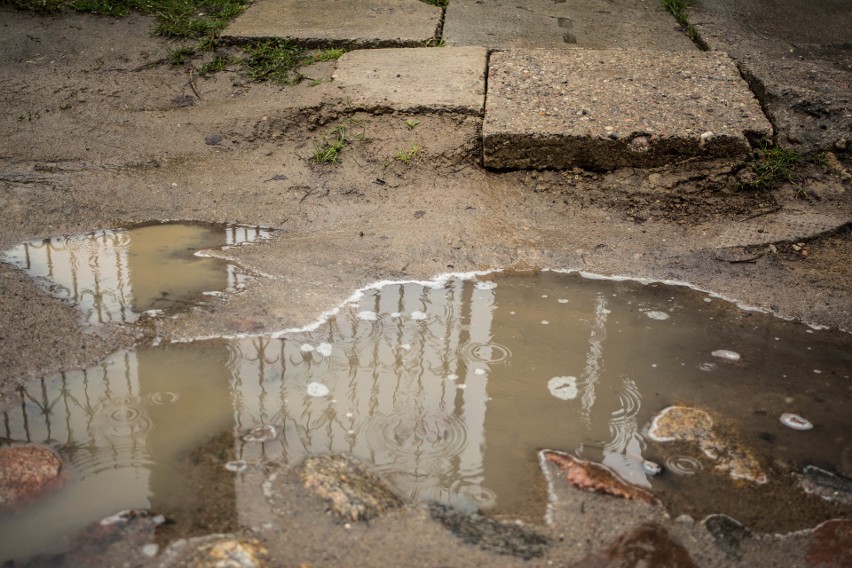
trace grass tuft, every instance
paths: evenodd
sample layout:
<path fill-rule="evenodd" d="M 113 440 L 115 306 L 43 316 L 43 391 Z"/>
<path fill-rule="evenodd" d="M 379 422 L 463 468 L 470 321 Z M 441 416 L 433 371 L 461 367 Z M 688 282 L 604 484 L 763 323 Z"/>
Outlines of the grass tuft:
<path fill-rule="evenodd" d="M 322 142 L 314 142 L 314 154 L 312 158 L 315 163 L 326 163 L 337 164 L 339 160 L 339 155 L 341 151 L 347 143 L 345 135 L 346 131 L 345 126 L 339 124 L 330 135 L 323 138 Z M 330 141 L 329 136 L 332 137 Z"/>
<path fill-rule="evenodd" d="M 197 53 L 194 47 L 186 45 L 180 45 L 176 47 L 168 49 L 168 56 L 169 62 L 173 65 L 182 65 L 190 59 Z"/>
<path fill-rule="evenodd" d="M 744 189 L 765 191 L 777 187 L 780 183 L 794 180 L 795 168 L 801 161 L 801 157 L 794 151 L 785 149 L 778 146 L 760 148 L 761 156 L 753 162 L 751 169 L 753 174 L 751 180 L 741 183 L 739 188 Z"/>
<path fill-rule="evenodd" d="M 44 14 L 53 13 L 65 8 L 107 16 L 117 17 L 124 16 L 133 11 L 156 17 L 157 22 L 154 30 L 155 34 L 178 39 L 198 39 L 206 37 L 217 37 L 230 21 L 248 7 L 250 0 L 0 0 L 0 4 Z"/>
<path fill-rule="evenodd" d="M 394 158 L 399 161 L 407 165 L 414 161 L 418 157 L 421 150 L 420 146 L 414 144 L 410 149 L 406 150 L 400 150 L 395 154 Z"/>
<path fill-rule="evenodd" d="M 330 61 L 336 60 L 345 54 L 346 50 L 337 48 L 329 48 L 315 53 L 309 57 L 309 61 L 305 63 L 312 63 Z"/>
<path fill-rule="evenodd" d="M 280 84 L 295 84 L 302 78 L 294 69 L 304 61 L 302 49 L 294 45 L 287 39 L 273 39 L 263 41 L 255 45 L 246 47 L 245 51 L 248 56 L 243 62 L 248 69 L 247 74 L 251 79 L 259 81 L 270 81 Z"/>
<path fill-rule="evenodd" d="M 690 39 L 695 40 L 698 38 L 697 30 L 688 22 L 687 11 L 691 0 L 661 0 L 662 4 L 669 13 L 673 15 L 678 23 L 683 29 Z"/>

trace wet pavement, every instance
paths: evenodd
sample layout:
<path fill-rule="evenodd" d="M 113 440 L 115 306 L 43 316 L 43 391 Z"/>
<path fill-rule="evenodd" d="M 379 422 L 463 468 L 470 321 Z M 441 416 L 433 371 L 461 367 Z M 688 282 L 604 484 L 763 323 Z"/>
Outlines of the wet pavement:
<path fill-rule="evenodd" d="M 168 56 L 168 44 L 149 35 L 149 19 L 114 20 L 71 14 L 41 18 L 0 9 L 4 86 L 0 191 L 6 204 L 0 238 L 4 251 L 25 241 L 45 254 L 75 235 L 121 242 L 114 229 L 162 219 L 209 220 L 276 229 L 273 238 L 221 251 L 221 234 L 176 253 L 176 263 L 207 263 L 195 251 L 216 257 L 215 286 L 202 285 L 164 313 L 126 324 L 117 318 L 82 318 L 74 297 L 67 278 L 47 289 L 10 264 L 0 264 L 0 364 L 7 438 L 54 446 L 66 460 L 64 485 L 35 508 L 12 512 L 2 522 L 31 529 L 19 545 L 44 553 L 33 565 L 187 565 L 241 558 L 244 564 L 509 566 L 635 563 L 649 557 L 706 566 L 818 565 L 844 561 L 848 528 L 848 335 L 791 323 L 729 305 L 718 295 L 810 323 L 852 329 L 849 299 L 848 153 L 837 140 L 801 162 L 794 180 L 769 193 L 741 192 L 736 185 L 747 164 L 726 159 L 594 172 L 580 169 L 499 173 L 481 168 L 481 56 L 459 73 L 427 57 L 443 89 L 421 83 L 406 93 L 396 74 L 418 78 L 403 56 L 380 58 L 353 51 L 378 88 L 352 112 L 353 93 L 364 91 L 356 65 L 348 66 L 349 94 L 331 79 L 348 61 L 313 66 L 306 75 L 329 81 L 284 88 L 249 83 L 234 71 L 196 80 L 185 69 L 156 64 Z M 596 291 L 615 285 L 617 297 L 574 291 L 572 298 L 542 291 L 514 296 L 510 284 L 482 290 L 469 281 L 449 285 L 460 304 L 438 299 L 441 291 L 425 284 L 436 274 L 507 267 L 523 280 L 557 276 L 537 269 L 554 267 L 647 278 L 640 292 L 658 294 L 645 311 L 613 310 L 632 283 L 596 283 Z M 332 450 L 354 455 L 350 470 L 378 472 L 358 478 L 357 492 L 314 494 L 297 466 L 305 456 Z M 536 455 L 545 446 L 605 465 L 660 497 L 660 506 L 596 491 L 614 484 L 583 469 L 569 473 Z M 555 25 L 559 51 L 604 46 L 615 37 L 589 27 L 597 18 L 529 10 L 525 16 Z M 704 435 L 682 440 L 651 440 L 647 430 L 665 408 L 694 408 L 710 418 Z M 329 511 L 328 495 L 381 503 L 389 490 L 405 501 L 365 521 L 345 521 Z M 342 125 L 349 135 L 338 166 L 316 164 L 309 159 L 315 142 Z M 74 264 L 81 276 L 131 264 L 128 247 L 118 246 L 92 264 Z M 659 8 L 647 6 L 640 28 L 677 27 Z M 529 321 L 507 325 L 503 309 L 513 303 L 531 309 Z M 697 309 L 698 326 L 688 329 L 669 298 Z M 647 283 L 683 280 L 715 294 L 707 295 Z M 468 318 L 494 337 L 462 342 Z M 52 524 L 67 517 L 52 508 L 75 500 L 69 528 Z M 829 135 L 844 124 L 831 114 L 815 126 Z M 631 322 L 634 341 L 621 343 L 616 322 Z M 548 418 L 507 430 L 504 423 L 540 414 Z M 482 327 L 487 296 L 499 317 Z M 415 145 L 420 153 L 408 164 L 394 157 Z M 432 496 L 456 507 L 422 505 L 417 496 Z M 358 288 L 370 306 L 344 302 Z M 738 477 L 756 462 L 765 476 Z M 445 464 L 435 457 L 435 447 L 457 456 Z M 564 308 L 579 327 L 561 329 Z M 654 358 L 652 338 L 670 342 Z M 130 296 L 161 298 L 133 285 Z M 323 483 L 348 473 L 338 468 Z"/>

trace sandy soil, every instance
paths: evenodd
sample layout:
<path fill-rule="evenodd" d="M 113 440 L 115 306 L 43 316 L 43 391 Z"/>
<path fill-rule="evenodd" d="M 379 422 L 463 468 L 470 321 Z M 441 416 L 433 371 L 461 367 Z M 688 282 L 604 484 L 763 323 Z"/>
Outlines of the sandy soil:
<path fill-rule="evenodd" d="M 93 363 L 111 351 L 156 333 L 168 339 L 187 339 L 245 331 L 272 331 L 306 324 L 359 287 L 377 279 L 422 278 L 445 272 L 493 268 L 571 268 L 603 273 L 685 281 L 791 318 L 852 330 L 852 306 L 848 290 L 852 234 L 849 228 L 805 239 L 807 257 L 786 243 L 746 250 L 715 251 L 708 243 L 727 226 L 778 210 L 851 215 L 850 181 L 841 179 L 841 168 L 850 169 L 848 154 L 839 156 L 839 167 L 805 164 L 795 182 L 769 194 L 737 191 L 741 165 L 688 163 L 647 170 L 494 173 L 480 168 L 479 119 L 452 115 L 419 115 L 417 128 L 406 127 L 407 114 L 348 113 L 326 84 L 283 88 L 250 82 L 231 70 L 193 83 L 201 98 L 194 96 L 186 69 L 165 64 L 168 44 L 149 35 L 150 21 L 136 16 L 118 20 L 69 13 L 41 18 L 0 8 L 0 110 L 0 194 L 3 204 L 0 249 L 21 241 L 152 220 L 181 219 L 236 222 L 278 228 L 273 240 L 225 252 L 259 275 L 242 294 L 213 302 L 208 308 L 137 329 L 83 326 L 74 310 L 7 265 L 0 266 L 0 403 L 22 382 L 55 371 Z M 362 566 L 396 564 L 394 558 L 374 551 L 392 541 L 396 560 L 419 565 L 530 564 L 460 544 L 416 507 L 340 537 L 353 542 L 351 562 Z M 328 552 L 327 541 L 342 529 L 306 504 L 301 521 L 314 529 L 294 534 L 260 531 L 281 565 L 336 565 L 342 560 Z M 351 135 L 338 166 L 310 163 L 314 143 L 339 124 Z M 676 527 L 702 565 L 738 564 L 714 550 L 689 527 Z M 608 510 L 589 526 L 612 526 L 595 542 L 606 542 L 641 519 Z M 593 548 L 588 543 L 573 553 L 563 544 L 556 563 L 578 559 Z M 396 152 L 416 145 L 423 149 L 409 165 L 393 159 Z M 274 514 L 261 496 L 257 512 L 247 511 L 250 520 Z M 333 68 L 325 63 L 305 73 L 314 78 L 329 77 Z M 803 543 L 793 543 L 790 554 L 801 560 Z M 223 137 L 217 145 L 204 141 L 210 134 Z M 736 257 L 758 256 L 750 262 L 729 262 Z M 787 554 L 787 544 L 765 554 Z"/>

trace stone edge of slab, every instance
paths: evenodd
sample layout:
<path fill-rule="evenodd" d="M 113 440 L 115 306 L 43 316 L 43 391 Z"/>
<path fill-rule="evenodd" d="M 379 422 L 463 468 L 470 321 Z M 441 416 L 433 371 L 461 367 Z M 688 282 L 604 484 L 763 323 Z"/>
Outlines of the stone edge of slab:
<path fill-rule="evenodd" d="M 638 135 L 614 139 L 603 136 L 562 135 L 552 133 L 489 131 L 487 106 L 482 138 L 483 166 L 497 170 L 524 169 L 567 169 L 573 167 L 608 170 L 624 167 L 654 167 L 690 159 L 743 159 L 750 153 L 753 143 L 771 138 L 774 134 L 772 125 L 759 107 L 758 101 L 754 97 L 754 105 L 764 120 L 755 129 L 746 129 L 735 135 L 709 133 L 705 136 L 682 136 Z M 500 54 L 529 52 L 565 54 L 549 50 L 506 50 Z M 723 58 L 735 64 L 726 53 L 714 52 L 707 58 Z M 702 57 L 703 51 L 674 56 Z M 742 86 L 745 91 L 752 92 L 743 79 Z M 637 138 L 644 138 L 641 144 L 636 144 Z M 595 54 L 599 55 L 606 50 L 597 50 Z M 627 50 L 612 50 L 621 53 Z"/>

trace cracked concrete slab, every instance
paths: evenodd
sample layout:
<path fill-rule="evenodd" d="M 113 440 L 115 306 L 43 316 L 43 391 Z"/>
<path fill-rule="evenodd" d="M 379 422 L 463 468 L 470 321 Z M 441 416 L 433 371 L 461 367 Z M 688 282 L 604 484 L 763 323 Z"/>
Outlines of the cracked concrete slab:
<path fill-rule="evenodd" d="M 698 0 L 689 6 L 688 18 L 710 49 L 724 51 L 734 58 L 765 105 L 766 110 L 778 132 L 778 143 L 801 152 L 834 151 L 849 152 L 852 147 L 852 45 L 852 4 L 847 0 L 823 0 L 818 3 L 806 0 Z"/>
<path fill-rule="evenodd" d="M 852 221 L 849 217 L 791 211 L 765 216 L 726 226 L 717 237 L 711 241 L 713 248 L 741 247 L 783 242 L 796 242 L 810 239 L 841 228 Z"/>
<path fill-rule="evenodd" d="M 640 48 L 685 51 L 697 50 L 694 44 L 679 30 L 676 22 L 658 2 L 626 0 L 527 0 L 522 3 L 511 0 L 452 0 L 447 7 L 444 25 L 443 38 L 447 45 L 479 45 L 494 49 L 517 48 L 595 48 Z"/>
<path fill-rule="evenodd" d="M 363 110 L 446 111 L 477 115 L 482 115 L 485 101 L 485 79 L 487 60 L 487 49 L 479 47 L 440 48 L 409 48 L 349 51 L 338 60 L 337 69 L 333 76 L 339 95 L 351 108 Z"/>
<path fill-rule="evenodd" d="M 222 37 L 233 41 L 280 37 L 291 38 L 304 46 L 341 46 L 353 48 L 401 47 L 420 46 L 436 36 L 442 13 L 439 7 L 412 0 L 329 0 L 320 4 L 307 0 L 259 0 L 251 6 L 223 32 Z"/>
<path fill-rule="evenodd" d="M 511 50 L 491 54 L 487 98 L 483 131 L 483 160 L 486 167 L 497 169 L 533 169 L 582 167 L 593 169 L 658 166 L 690 158 L 709 159 L 727 158 L 741 159 L 750 153 L 750 141 L 769 139 L 773 129 L 733 62 L 725 54 L 696 52 L 662 52 L 654 50 Z"/>

